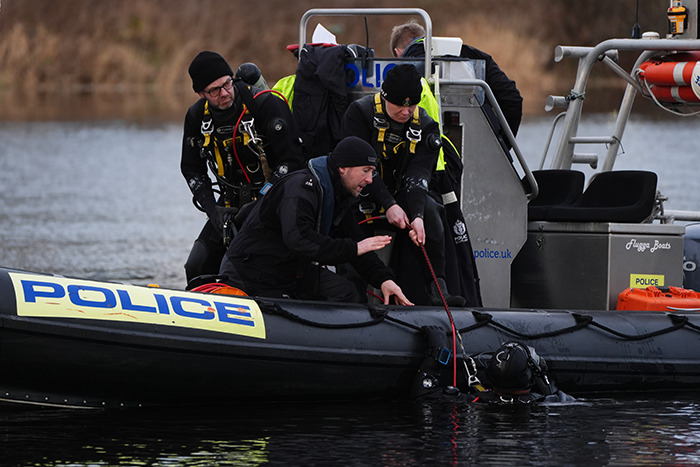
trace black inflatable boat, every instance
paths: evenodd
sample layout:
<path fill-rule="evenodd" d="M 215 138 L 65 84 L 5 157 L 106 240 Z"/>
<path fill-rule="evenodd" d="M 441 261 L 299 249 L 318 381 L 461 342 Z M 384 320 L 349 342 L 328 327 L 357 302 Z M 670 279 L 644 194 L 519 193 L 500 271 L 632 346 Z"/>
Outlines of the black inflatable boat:
<path fill-rule="evenodd" d="M 257 299 L 92 281 L 0 269 L 0 398 L 18 402 L 83 406 L 243 403 L 250 400 L 335 399 L 379 397 L 404 398 L 428 349 L 419 328 L 438 325 L 451 335 L 450 321 L 445 309 Z M 628 311 L 564 311 L 472 309 L 450 310 L 467 354 L 496 350 L 502 342 L 518 339 L 534 347 L 545 360 L 560 388 L 575 395 L 591 391 L 608 391 L 698 388 L 700 379 L 700 314 Z"/>

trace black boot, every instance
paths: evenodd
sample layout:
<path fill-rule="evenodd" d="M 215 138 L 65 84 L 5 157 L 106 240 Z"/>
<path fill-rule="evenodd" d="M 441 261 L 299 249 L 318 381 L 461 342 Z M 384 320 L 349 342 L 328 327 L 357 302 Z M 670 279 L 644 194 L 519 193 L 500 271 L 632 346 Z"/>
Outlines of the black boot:
<path fill-rule="evenodd" d="M 451 307 L 462 307 L 466 305 L 466 301 L 462 296 L 449 294 L 444 278 L 437 278 L 437 282 L 448 306 Z M 429 288 L 429 299 L 431 305 L 439 306 L 444 305 L 437 287 L 435 281 L 431 281 Z"/>

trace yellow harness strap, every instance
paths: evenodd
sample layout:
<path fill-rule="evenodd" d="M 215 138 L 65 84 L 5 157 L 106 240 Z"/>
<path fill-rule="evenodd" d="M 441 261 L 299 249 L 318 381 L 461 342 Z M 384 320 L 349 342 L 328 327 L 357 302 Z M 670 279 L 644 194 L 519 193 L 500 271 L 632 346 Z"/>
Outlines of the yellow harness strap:
<path fill-rule="evenodd" d="M 419 113 L 419 107 L 416 106 L 411 119 L 409 130 L 407 134 L 407 138 L 410 142 L 409 151 L 410 154 L 415 154 L 416 146 L 421 139 L 421 135 Z M 384 114 L 380 93 L 376 93 L 374 96 L 374 113 L 375 117 L 381 117 L 382 121 L 387 122 L 386 117 Z M 388 123 L 382 127 L 377 124 L 378 120 L 379 119 L 375 118 L 375 127 L 378 131 L 377 136 L 377 142 L 384 144 L 386 131 L 389 127 Z M 403 146 L 403 144 L 399 144 L 394 149 L 394 153 L 397 153 L 399 148 Z"/>
<path fill-rule="evenodd" d="M 383 111 L 380 93 L 376 93 L 374 98 L 375 104 L 375 115 L 379 115 L 383 116 Z M 381 127 L 383 128 L 378 128 L 378 142 L 383 143 L 385 137 L 386 127 Z"/>
<path fill-rule="evenodd" d="M 420 128 L 419 117 L 419 108 L 420 107 L 416 106 L 412 117 L 411 126 L 409 130 L 409 135 L 412 133 L 413 128 Z M 408 138 L 411 142 L 410 144 L 409 151 L 411 154 L 415 154 L 416 145 L 420 140 L 420 131 L 418 129 L 417 138 L 411 138 L 411 136 L 408 136 Z"/>
<path fill-rule="evenodd" d="M 205 101 L 204 112 L 204 117 L 210 116 L 208 120 L 203 117 L 202 126 L 202 133 L 204 137 L 204 147 L 208 147 L 212 142 L 211 135 L 213 131 L 213 123 L 210 114 L 208 101 Z M 225 177 L 224 164 L 218 144 L 216 144 L 216 136 L 214 136 L 214 152 L 216 160 L 217 172 L 220 177 Z M 230 203 L 226 201 L 225 206 L 230 208 Z"/>
<path fill-rule="evenodd" d="M 211 140 L 210 136 L 213 130 L 213 122 L 209 110 L 208 101 L 205 100 L 204 108 L 204 112 L 201 126 L 201 131 L 204 137 L 204 147 L 209 146 Z M 208 116 L 209 118 L 208 120 L 203 118 Z"/>
<path fill-rule="evenodd" d="M 210 114 L 208 101 L 205 101 L 204 110 L 204 117 L 210 116 L 208 120 L 203 117 L 202 126 L 202 133 L 204 137 L 204 147 L 208 147 L 212 141 L 211 135 L 213 131 L 213 123 Z M 217 171 L 219 176 L 224 176 L 224 165 L 218 145 L 216 142 L 216 136 L 214 136 L 214 151 L 216 159 Z"/>

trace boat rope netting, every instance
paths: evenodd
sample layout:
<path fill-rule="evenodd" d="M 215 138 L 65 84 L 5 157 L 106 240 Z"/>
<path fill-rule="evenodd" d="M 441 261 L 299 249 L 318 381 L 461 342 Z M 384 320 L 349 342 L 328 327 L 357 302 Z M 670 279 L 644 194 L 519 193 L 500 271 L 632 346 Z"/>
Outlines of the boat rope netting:
<path fill-rule="evenodd" d="M 576 313 L 570 313 L 576 323 L 572 326 L 549 332 L 533 334 L 524 334 L 494 321 L 491 314 L 473 311 L 472 313 L 477 321 L 474 325 L 459 330 L 459 332 L 468 332 L 485 324 L 489 324 L 515 336 L 525 339 L 537 339 L 554 337 L 573 332 L 590 326 L 595 327 L 615 336 L 625 340 L 642 340 L 675 331 L 684 327 L 700 332 L 700 327 L 689 322 L 688 318 L 682 315 L 666 314 L 672 324 L 671 326 L 648 333 L 636 335 L 626 334 L 615 330 L 609 327 L 596 322 L 593 316 Z"/>
<path fill-rule="evenodd" d="M 594 316 L 577 313 L 570 313 L 574 321 L 574 325 L 555 330 L 541 333 L 530 334 L 522 333 L 495 320 L 491 314 L 477 311 L 471 311 L 476 322 L 469 326 L 459 329 L 458 333 L 467 333 L 485 326 L 491 326 L 521 339 L 534 340 L 559 336 L 587 328 L 593 327 L 624 340 L 636 341 L 651 338 L 684 328 L 700 333 L 700 326 L 691 323 L 687 316 L 670 313 L 665 313 L 671 322 L 670 326 L 647 333 L 635 335 L 621 332 L 595 321 Z M 370 317 L 369 321 L 346 323 L 325 323 L 307 319 L 282 308 L 278 303 L 274 303 L 256 300 L 261 310 L 265 313 L 280 316 L 295 322 L 313 327 L 329 329 L 345 329 L 366 327 L 376 325 L 386 321 L 392 322 L 420 332 L 421 327 L 394 317 L 390 315 L 390 308 L 376 305 L 367 306 Z"/>
<path fill-rule="evenodd" d="M 364 322 L 336 324 L 337 323 L 324 323 L 308 320 L 300 316 L 294 314 L 286 310 L 276 303 L 263 302 L 256 300 L 261 310 L 265 313 L 284 317 L 292 321 L 309 326 L 328 329 L 345 329 L 366 327 L 381 323 L 387 318 L 387 310 L 382 310 L 382 313 L 375 313 L 369 306 L 372 319 Z M 400 323 L 408 326 L 419 331 L 419 328 L 409 323 Z"/>

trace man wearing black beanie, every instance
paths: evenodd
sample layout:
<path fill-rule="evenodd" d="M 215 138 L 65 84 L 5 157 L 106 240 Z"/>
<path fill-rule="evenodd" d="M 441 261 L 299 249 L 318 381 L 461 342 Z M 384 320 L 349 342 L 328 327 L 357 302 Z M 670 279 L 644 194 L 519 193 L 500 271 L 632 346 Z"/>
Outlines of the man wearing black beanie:
<path fill-rule="evenodd" d="M 301 146 L 289 107 L 284 100 L 268 90 L 258 88 L 251 85 L 264 82 L 255 64 L 247 63 L 238 68 L 235 76 L 230 66 L 220 54 L 210 51 L 202 51 L 192 61 L 188 69 L 193 89 L 200 99 L 188 109 L 185 119 L 181 163 L 181 170 L 193 195 L 195 205 L 207 214 L 208 220 L 195 242 L 185 265 L 185 269 L 188 283 L 198 276 L 217 274 L 232 233 L 231 224 L 239 210 L 261 196 L 260 190 L 288 172 L 302 167 L 305 161 L 301 153 Z"/>
<path fill-rule="evenodd" d="M 395 270 L 405 272 L 399 279 L 399 283 L 412 301 L 421 304 L 442 305 L 441 291 L 450 306 L 464 306 L 466 302 L 462 296 L 449 294 L 445 280 L 445 222 L 444 205 L 430 194 L 428 188 L 442 143 L 438 124 L 419 105 L 422 90 L 421 76 L 413 64 L 398 64 L 391 68 L 385 76 L 380 93 L 363 97 L 353 102 L 346 111 L 342 121 L 342 132 L 345 136 L 354 135 L 372 144 L 380 161 L 374 182 L 365 190 L 378 209 L 383 210 L 389 223 L 405 232 L 412 242 L 426 249 L 432 268 L 428 267 L 419 248 L 403 246 L 402 254 L 391 254 L 395 261 L 404 261 L 409 258 L 410 267 L 394 266 Z"/>
<path fill-rule="evenodd" d="M 225 277 L 225 282 L 244 291 L 249 295 L 349 302 L 363 302 L 353 282 L 323 266 L 350 263 L 362 278 L 382 292 L 385 304 L 394 296 L 400 305 L 412 305 L 394 280 L 394 273 L 373 252 L 384 247 L 391 241 L 391 237 L 382 235 L 365 238 L 356 223 L 352 211 L 363 188 L 372 183 L 372 174 L 377 165 L 377 158 L 373 148 L 367 142 L 355 137 L 349 137 L 340 141 L 330 155 L 311 159 L 307 167 L 279 180 L 255 206 L 229 247 L 221 266 L 220 275 Z"/>

